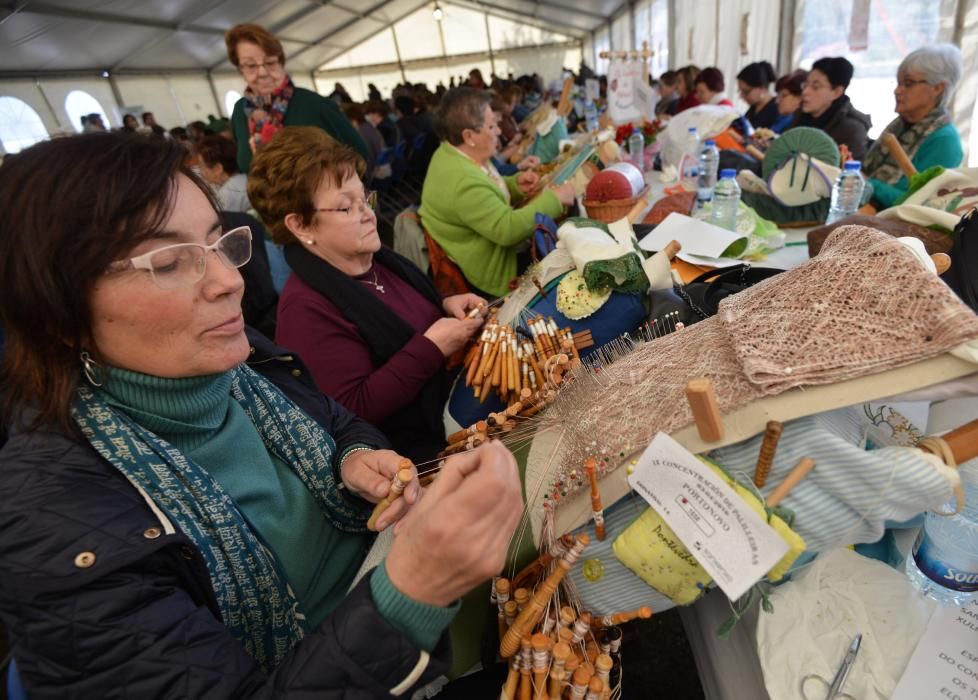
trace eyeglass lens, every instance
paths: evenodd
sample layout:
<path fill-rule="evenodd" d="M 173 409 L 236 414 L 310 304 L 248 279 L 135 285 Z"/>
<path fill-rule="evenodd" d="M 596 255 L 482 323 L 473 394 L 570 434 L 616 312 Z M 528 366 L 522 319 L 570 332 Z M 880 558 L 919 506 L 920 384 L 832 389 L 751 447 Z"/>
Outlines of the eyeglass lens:
<path fill-rule="evenodd" d="M 251 236 L 250 229 L 243 227 L 232 231 L 224 235 L 211 247 L 206 247 L 196 244 L 184 244 L 165 247 L 152 254 L 149 259 L 151 273 L 154 281 L 161 289 L 174 289 L 192 285 L 204 276 L 206 268 L 206 251 L 213 249 L 223 264 L 230 268 L 239 268 L 251 259 Z"/>

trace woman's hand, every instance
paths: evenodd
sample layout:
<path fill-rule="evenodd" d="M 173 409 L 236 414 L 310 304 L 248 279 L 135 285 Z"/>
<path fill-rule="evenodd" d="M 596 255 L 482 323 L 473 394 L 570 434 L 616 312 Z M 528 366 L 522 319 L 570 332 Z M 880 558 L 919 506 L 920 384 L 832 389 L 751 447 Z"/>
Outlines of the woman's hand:
<path fill-rule="evenodd" d="M 552 187 L 553 191 L 564 206 L 571 206 L 576 201 L 576 193 L 572 184 L 568 182 L 564 183 L 564 184 Z"/>
<path fill-rule="evenodd" d="M 457 319 L 465 319 L 470 311 L 486 304 L 485 300 L 477 295 L 469 293 L 446 297 L 443 301 L 443 308 L 446 313 Z"/>
<path fill-rule="evenodd" d="M 535 168 L 541 164 L 539 157 L 532 155 L 528 156 L 519 162 L 517 166 L 518 170 L 522 171 L 531 169 Z"/>
<path fill-rule="evenodd" d="M 511 538 L 522 515 L 522 493 L 518 467 L 512 454 L 496 440 L 469 452 L 448 458 L 437 479 L 425 492 L 425 496 L 395 528 L 395 540 L 385 562 L 388 576 L 397 589 L 410 598 L 431 605 L 446 607 L 480 583 L 502 570 Z"/>
<path fill-rule="evenodd" d="M 425 331 L 424 336 L 436 345 L 445 357 L 449 357 L 458 350 L 464 347 L 466 343 L 481 326 L 484 321 L 480 318 L 469 319 L 447 318 L 441 318 L 436 321 Z"/>
<path fill-rule="evenodd" d="M 521 192 L 525 195 L 531 194 L 536 189 L 540 179 L 540 176 L 536 173 L 532 171 L 525 171 L 519 173 L 516 178 L 516 183 Z"/>
<path fill-rule="evenodd" d="M 340 471 L 344 486 L 353 493 L 372 503 L 377 503 L 388 495 L 393 478 L 400 468 L 403 457 L 392 450 L 362 450 L 351 453 L 343 462 Z M 421 491 L 418 481 L 416 469 L 412 466 L 414 477 L 402 494 L 383 514 L 377 522 L 377 531 L 382 530 L 401 519 L 419 499 Z"/>

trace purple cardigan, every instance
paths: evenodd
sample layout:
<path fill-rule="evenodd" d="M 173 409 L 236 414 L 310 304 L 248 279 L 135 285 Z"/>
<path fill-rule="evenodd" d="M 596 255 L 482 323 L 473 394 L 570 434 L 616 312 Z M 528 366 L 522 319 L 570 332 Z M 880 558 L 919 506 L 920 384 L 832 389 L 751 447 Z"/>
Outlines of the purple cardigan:
<path fill-rule="evenodd" d="M 422 388 L 444 365 L 446 359 L 436 345 L 423 335 L 425 330 L 445 313 L 390 270 L 376 262 L 366 274 L 355 277 L 417 332 L 411 340 L 382 366 L 374 366 L 369 349 L 356 326 L 344 317 L 337 306 L 306 284 L 295 274 L 290 275 L 279 300 L 276 343 L 299 354 L 309 368 L 318 387 L 349 410 L 375 425 L 381 424 L 394 413 L 413 402 Z M 368 282 L 375 282 L 384 289 L 384 293 Z"/>

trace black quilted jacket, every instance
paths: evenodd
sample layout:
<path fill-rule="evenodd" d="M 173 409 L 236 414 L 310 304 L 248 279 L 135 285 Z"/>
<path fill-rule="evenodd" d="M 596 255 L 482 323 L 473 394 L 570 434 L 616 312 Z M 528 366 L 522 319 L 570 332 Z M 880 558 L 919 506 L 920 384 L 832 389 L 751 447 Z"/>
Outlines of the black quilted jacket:
<path fill-rule="evenodd" d="M 270 677 L 263 674 L 221 622 L 203 558 L 183 534 L 163 535 L 160 520 L 128 481 L 86 445 L 51 430 L 27 433 L 14 429 L 0 454 L 0 613 L 9 632 L 20 675 L 30 698 L 358 698 L 389 697 L 431 680 L 449 667 L 448 643 L 444 637 L 430 659 L 379 614 L 373 602 L 367 576 L 336 611 L 297 645 Z M 299 358 L 250 333 L 253 350 L 248 364 L 274 382 L 333 435 L 339 450 L 353 443 L 387 446 L 381 433 L 318 392 Z"/>

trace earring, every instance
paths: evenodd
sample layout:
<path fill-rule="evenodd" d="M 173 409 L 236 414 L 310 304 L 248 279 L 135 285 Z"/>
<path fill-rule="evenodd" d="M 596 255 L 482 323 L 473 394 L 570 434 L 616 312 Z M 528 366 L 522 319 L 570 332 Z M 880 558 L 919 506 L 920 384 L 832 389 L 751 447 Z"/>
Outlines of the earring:
<path fill-rule="evenodd" d="M 314 245 L 315 243 L 314 239 L 307 239 L 306 242 L 309 245 Z"/>
<path fill-rule="evenodd" d="M 80 357 L 83 373 L 90 384 L 96 387 L 101 387 L 102 383 L 98 381 L 97 374 L 99 367 L 98 363 L 93 360 L 87 351 L 81 351 Z"/>

